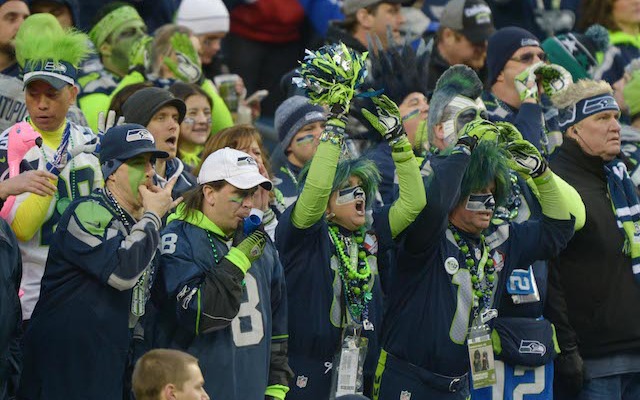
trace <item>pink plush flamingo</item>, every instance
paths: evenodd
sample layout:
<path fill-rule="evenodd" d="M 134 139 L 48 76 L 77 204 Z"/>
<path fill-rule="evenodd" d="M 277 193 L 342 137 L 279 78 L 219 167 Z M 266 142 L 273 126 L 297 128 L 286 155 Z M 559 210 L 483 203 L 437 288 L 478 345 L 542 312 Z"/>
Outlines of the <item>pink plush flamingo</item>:
<path fill-rule="evenodd" d="M 20 163 L 28 151 L 35 146 L 42 146 L 42 137 L 33 129 L 27 121 L 15 124 L 10 131 L 8 135 L 8 139 L 7 160 L 9 168 L 9 178 L 16 176 L 20 173 Z M 0 213 L 0 217 L 6 219 L 8 216 L 15 202 L 15 196 L 10 196 L 5 202 Z"/>

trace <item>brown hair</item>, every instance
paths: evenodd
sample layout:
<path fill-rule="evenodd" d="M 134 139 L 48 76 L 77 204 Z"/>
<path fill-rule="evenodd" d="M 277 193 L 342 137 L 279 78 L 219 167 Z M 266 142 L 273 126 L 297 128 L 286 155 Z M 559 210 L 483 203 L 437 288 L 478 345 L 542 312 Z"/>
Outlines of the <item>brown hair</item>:
<path fill-rule="evenodd" d="M 264 147 L 261 135 L 259 131 L 254 126 L 246 124 L 237 125 L 221 130 L 217 134 L 210 136 L 206 143 L 202 153 L 200 164 L 193 171 L 193 175 L 198 175 L 202 165 L 208 156 L 218 150 L 227 147 L 238 149 L 248 147 L 254 139 L 259 147 L 262 154 L 263 163 L 270 177 L 272 175 L 270 165 L 268 161 L 268 155 Z"/>
<path fill-rule="evenodd" d="M 342 21 L 338 22 L 338 26 L 339 26 L 350 34 L 355 34 L 356 30 L 359 23 L 357 19 L 357 11 L 350 15 L 345 16 L 345 17 Z M 385 1 L 381 1 L 377 3 L 366 7 L 362 7 L 370 14 L 374 15 L 377 13 L 379 6 Z"/>
<path fill-rule="evenodd" d="M 213 106 L 211 97 L 199 86 L 192 83 L 188 83 L 177 81 L 167 89 L 177 98 L 183 100 L 185 103 L 188 98 L 194 95 L 200 95 L 206 98 L 210 107 L 213 112 Z"/>
<path fill-rule="evenodd" d="M 582 0 L 580 5 L 581 13 L 581 17 L 577 24 L 579 30 L 584 31 L 592 25 L 595 24 L 599 24 L 612 31 L 619 31 L 620 29 L 613 17 L 613 7 L 615 0 L 600 0 L 596 1 L 592 0 Z"/>
<path fill-rule="evenodd" d="M 133 391 L 137 400 L 157 400 L 163 388 L 168 384 L 174 384 L 180 390 L 184 384 L 190 377 L 187 369 L 189 365 L 198 365 L 198 359 L 191 355 L 181 351 L 170 349 L 155 349 L 146 353 L 136 362 L 132 377 L 132 383 Z"/>
<path fill-rule="evenodd" d="M 179 208 L 177 212 L 179 218 L 184 218 L 193 215 L 197 211 L 202 211 L 204 198 L 203 190 L 205 186 L 210 186 L 214 191 L 219 191 L 225 186 L 227 182 L 222 180 L 199 185 L 197 185 L 183 194 L 183 203 L 184 207 Z"/>

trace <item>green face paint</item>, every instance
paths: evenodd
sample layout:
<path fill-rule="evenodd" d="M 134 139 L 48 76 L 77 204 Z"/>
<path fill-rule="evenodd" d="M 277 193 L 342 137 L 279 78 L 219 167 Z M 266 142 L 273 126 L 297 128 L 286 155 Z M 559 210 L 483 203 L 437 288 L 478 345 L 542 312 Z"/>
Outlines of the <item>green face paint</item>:
<path fill-rule="evenodd" d="M 126 163 L 128 167 L 128 178 L 132 194 L 137 200 L 139 197 L 139 186 L 146 181 L 146 166 L 149 161 L 147 157 L 141 156 L 128 160 Z"/>
<path fill-rule="evenodd" d="M 243 202 L 244 198 L 245 197 L 231 197 L 229 200 L 229 201 L 234 203 L 241 204 Z"/>

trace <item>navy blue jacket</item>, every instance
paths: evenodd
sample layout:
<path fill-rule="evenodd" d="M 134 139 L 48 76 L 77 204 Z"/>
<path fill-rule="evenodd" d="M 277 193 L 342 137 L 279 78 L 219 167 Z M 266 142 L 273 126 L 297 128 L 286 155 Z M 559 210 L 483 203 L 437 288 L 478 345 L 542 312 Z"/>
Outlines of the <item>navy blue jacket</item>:
<path fill-rule="evenodd" d="M 22 272 L 21 256 L 17 240 L 9 225 L 4 219 L 0 219 L 0 265 L 3 265 L 0 269 L 0 400 L 8 399 L 7 386 L 11 376 L 18 372 L 12 366 L 12 362 L 16 357 L 11 351 L 19 347 L 16 343 L 21 330 L 22 316 L 20 302 L 18 294 Z M 4 203 L 0 200 L 0 207 Z"/>
<path fill-rule="evenodd" d="M 431 165 L 434 172 L 427 191 L 427 206 L 405 233 L 399 248 L 397 266 L 391 289 L 388 293 L 383 336 L 383 348 L 397 357 L 432 372 L 447 376 L 462 376 L 469 370 L 468 352 L 466 344 L 467 333 L 471 320 L 472 288 L 469 271 L 466 267 L 464 255 L 458 247 L 448 227 L 448 215 L 458 202 L 460 184 L 470 156 L 463 153 L 455 153 Z M 543 217 L 541 221 L 530 221 L 520 224 L 513 223 L 500 225 L 486 240 L 490 256 L 494 261 L 499 279 L 510 274 L 513 269 L 530 264 L 536 260 L 550 258 L 563 249 L 573 233 L 573 220 L 561 221 Z M 459 269 L 452 275 L 445 270 L 445 261 L 452 256 L 458 261 Z M 475 253 L 475 248 L 480 247 L 479 238 L 469 235 L 464 238 L 471 247 L 471 254 Z M 494 298 L 501 298 L 504 285 L 498 284 L 494 290 Z"/>

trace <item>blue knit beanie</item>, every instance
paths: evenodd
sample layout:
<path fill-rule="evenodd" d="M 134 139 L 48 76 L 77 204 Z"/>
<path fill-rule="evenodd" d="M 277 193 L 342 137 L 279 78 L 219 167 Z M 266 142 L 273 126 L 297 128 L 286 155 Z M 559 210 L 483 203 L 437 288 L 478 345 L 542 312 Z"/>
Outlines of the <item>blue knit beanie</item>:
<path fill-rule="evenodd" d="M 317 121 L 327 121 L 325 110 L 321 106 L 311 104 L 309 99 L 303 96 L 292 96 L 286 100 L 277 108 L 274 118 L 274 123 L 282 148 L 286 151 L 291 141 L 298 131 L 304 126 Z"/>
<path fill-rule="evenodd" d="M 486 62 L 488 71 L 488 88 L 492 86 L 508 61 L 519 48 L 530 46 L 535 46 L 540 47 L 540 43 L 536 36 L 524 29 L 517 27 L 505 27 L 497 31 L 490 37 L 488 42 Z"/>

